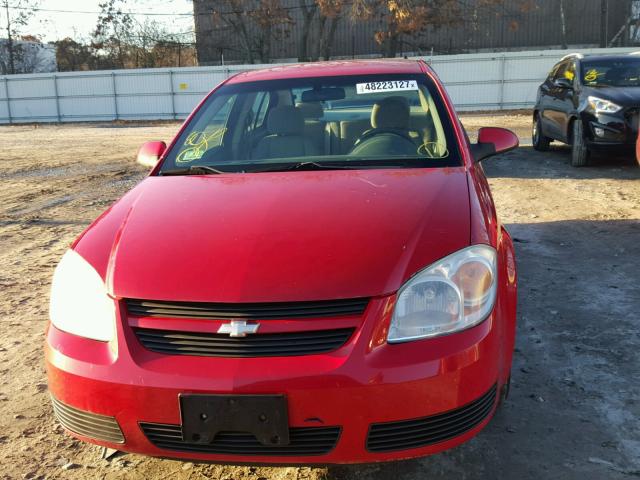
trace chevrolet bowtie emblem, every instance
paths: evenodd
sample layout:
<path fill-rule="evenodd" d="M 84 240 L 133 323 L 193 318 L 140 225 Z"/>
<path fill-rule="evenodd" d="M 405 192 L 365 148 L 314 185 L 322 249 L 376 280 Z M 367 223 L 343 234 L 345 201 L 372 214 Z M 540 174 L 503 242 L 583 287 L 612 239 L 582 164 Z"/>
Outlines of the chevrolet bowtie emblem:
<path fill-rule="evenodd" d="M 229 334 L 230 337 L 244 337 L 248 334 L 256 333 L 259 327 L 259 324 L 247 324 L 247 322 L 243 320 L 231 320 L 230 323 L 221 325 L 219 329 L 218 328 L 218 333 L 223 334 Z"/>

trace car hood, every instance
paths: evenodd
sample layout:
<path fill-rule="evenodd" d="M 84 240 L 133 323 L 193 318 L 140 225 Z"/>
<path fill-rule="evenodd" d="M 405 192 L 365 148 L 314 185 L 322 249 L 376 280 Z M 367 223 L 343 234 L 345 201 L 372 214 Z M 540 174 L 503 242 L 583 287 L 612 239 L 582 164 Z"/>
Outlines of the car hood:
<path fill-rule="evenodd" d="M 599 87 L 595 88 L 589 88 L 587 94 L 611 101 L 623 107 L 636 106 L 640 106 L 640 87 Z"/>
<path fill-rule="evenodd" d="M 411 169 L 293 172 L 199 176 L 148 177 L 93 224 L 75 245 L 76 250 L 88 260 L 105 279 L 111 293 L 118 297 L 164 300 L 235 302 L 301 301 L 374 296 L 396 291 L 408 277 L 434 261 L 470 244 L 469 200 L 466 174 L 463 168 Z"/>

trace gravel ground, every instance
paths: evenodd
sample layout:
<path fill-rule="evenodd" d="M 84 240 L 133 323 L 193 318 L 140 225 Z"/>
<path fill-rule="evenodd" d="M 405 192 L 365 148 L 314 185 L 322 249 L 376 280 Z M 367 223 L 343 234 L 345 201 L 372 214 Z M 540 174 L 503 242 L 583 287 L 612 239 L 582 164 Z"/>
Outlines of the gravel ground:
<path fill-rule="evenodd" d="M 630 159 L 600 158 L 592 168 L 570 168 L 568 148 L 557 146 L 544 155 L 526 147 L 485 162 L 499 213 L 516 240 L 520 280 L 519 326 L 511 396 L 486 429 L 472 441 L 449 452 L 418 460 L 354 467 L 306 468 L 264 468 L 193 464 L 128 455 L 102 461 L 99 449 L 71 439 L 55 424 L 49 403 L 42 354 L 43 333 L 47 315 L 48 289 L 54 265 L 75 236 L 104 209 L 145 175 L 132 159 L 142 141 L 172 138 L 178 124 L 89 125 L 0 127 L 0 322 L 0 478 L 255 479 L 511 479 L 622 479 L 640 477 L 640 339 L 638 331 L 640 304 L 640 171 Z M 462 119 L 471 132 L 481 125 L 505 126 L 516 130 L 526 145 L 529 141 L 529 116 L 501 114 L 488 116 L 468 115 Z"/>

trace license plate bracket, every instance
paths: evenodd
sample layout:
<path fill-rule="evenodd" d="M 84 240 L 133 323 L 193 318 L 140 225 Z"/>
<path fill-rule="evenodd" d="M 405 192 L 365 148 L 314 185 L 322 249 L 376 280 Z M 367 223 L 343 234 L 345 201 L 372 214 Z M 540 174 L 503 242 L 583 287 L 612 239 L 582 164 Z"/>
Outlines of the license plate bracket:
<path fill-rule="evenodd" d="M 184 440 L 191 443 L 206 444 L 211 443 L 218 432 L 241 432 L 253 434 L 260 443 L 266 446 L 285 446 L 289 444 L 289 434 L 287 401 L 285 395 L 221 395 L 199 394 L 181 394 L 179 397 L 182 422 L 182 431 Z"/>

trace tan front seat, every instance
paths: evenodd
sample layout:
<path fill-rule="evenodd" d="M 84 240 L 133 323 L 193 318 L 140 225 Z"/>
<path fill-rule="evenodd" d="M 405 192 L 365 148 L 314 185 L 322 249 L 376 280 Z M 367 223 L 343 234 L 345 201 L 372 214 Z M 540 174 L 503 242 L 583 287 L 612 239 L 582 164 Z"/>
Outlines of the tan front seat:
<path fill-rule="evenodd" d="M 410 108 L 408 102 L 404 97 L 396 96 L 392 96 L 375 103 L 372 109 L 371 116 L 371 125 L 372 129 L 389 129 L 401 131 L 408 131 L 410 119 Z"/>
<path fill-rule="evenodd" d="M 272 109 L 267 118 L 267 127 L 268 135 L 261 139 L 254 149 L 251 158 L 258 159 L 284 158 L 291 157 L 299 157 L 319 155 L 319 151 L 312 141 L 304 136 L 305 124 L 302 114 L 299 110 L 292 106 L 283 106 Z"/>
<path fill-rule="evenodd" d="M 366 131 L 359 137 L 350 153 L 354 155 L 416 155 L 417 148 L 410 135 L 409 129 L 410 117 L 410 108 L 406 99 L 398 96 L 392 96 L 375 103 L 372 109 L 370 123 L 372 128 Z"/>
<path fill-rule="evenodd" d="M 370 120 L 365 118 L 366 119 L 340 121 L 340 127 L 341 153 L 346 154 L 351 150 L 358 139 L 371 125 Z"/>

